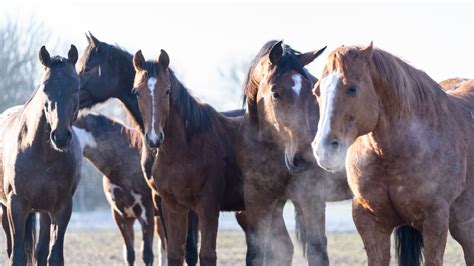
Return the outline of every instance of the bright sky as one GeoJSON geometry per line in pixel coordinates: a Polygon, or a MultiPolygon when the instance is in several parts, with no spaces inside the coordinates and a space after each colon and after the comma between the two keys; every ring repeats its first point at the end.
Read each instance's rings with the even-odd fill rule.
{"type": "MultiPolygon", "coordinates": [[[[227,69],[229,64],[249,61],[267,40],[282,39],[294,48],[303,52],[328,46],[327,52],[308,68],[318,77],[328,52],[343,44],[367,44],[373,40],[374,45],[402,57],[416,67],[424,70],[437,81],[452,77],[465,77],[474,78],[473,49],[473,5],[470,1],[428,2],[399,1],[382,3],[373,1],[363,4],[344,1],[304,2],[300,3],[276,1],[232,3],[228,1],[208,3],[187,3],[182,1],[167,3],[149,1],[140,3],[121,1],[65,1],[53,2],[43,1],[33,2],[1,0],[0,23],[4,23],[5,15],[27,17],[34,15],[41,20],[66,43],[73,43],[82,51],[87,43],[83,33],[89,30],[98,38],[109,43],[116,43],[133,53],[141,48],[146,58],[157,58],[160,49],[165,49],[170,56],[172,67],[185,84],[200,98],[221,110],[239,107],[240,100],[237,93],[229,93],[219,72],[218,68],[227,69]]],[[[66,54],[67,46],[51,53],[66,54]]],[[[235,90],[241,90],[239,85],[235,90]]]]}

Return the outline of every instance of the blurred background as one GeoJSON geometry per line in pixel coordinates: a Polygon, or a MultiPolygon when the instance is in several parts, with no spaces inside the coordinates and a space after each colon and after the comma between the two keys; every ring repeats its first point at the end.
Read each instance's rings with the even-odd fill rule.
{"type": "MultiPolygon", "coordinates": [[[[89,31],[102,41],[118,45],[132,53],[141,48],[146,58],[157,58],[160,49],[165,49],[170,56],[172,68],[185,85],[198,97],[221,111],[241,107],[241,85],[250,61],[266,41],[273,39],[282,39],[297,50],[304,52],[328,46],[327,52],[309,66],[309,71],[318,76],[328,52],[343,44],[367,44],[374,40],[374,45],[401,57],[416,67],[425,71],[438,82],[453,77],[473,78],[473,5],[471,1],[367,1],[363,4],[346,1],[305,1],[301,2],[267,1],[245,1],[237,3],[232,1],[193,3],[182,1],[166,2],[144,1],[24,1],[2,0],[0,12],[0,111],[24,102],[37,85],[41,72],[37,55],[41,45],[46,44],[51,54],[65,55],[70,44],[75,44],[81,52],[87,45],[85,32],[89,31]]],[[[107,202],[103,194],[101,176],[90,164],[86,163],[83,170],[83,178],[75,196],[74,211],[71,227],[76,228],[114,227],[107,202]]],[[[327,212],[328,229],[335,231],[354,231],[350,211],[350,202],[329,204],[327,212]]],[[[118,101],[113,100],[93,109],[126,121],[122,108],[118,101]]],[[[232,214],[224,214],[220,224],[220,230],[238,230],[232,214]]],[[[294,228],[292,206],[284,210],[289,228],[294,228]]]]}

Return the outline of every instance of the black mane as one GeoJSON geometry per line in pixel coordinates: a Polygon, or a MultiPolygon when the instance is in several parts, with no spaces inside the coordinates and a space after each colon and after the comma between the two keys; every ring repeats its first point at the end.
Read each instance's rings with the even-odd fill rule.
{"type": "Polygon", "coordinates": [[[191,136],[203,132],[207,130],[211,127],[213,120],[217,117],[218,113],[214,108],[207,104],[200,102],[190,94],[188,90],[176,77],[173,71],[169,69],[171,84],[171,91],[172,100],[176,107],[178,112],[182,117],[185,121],[185,127],[190,137],[191,136]]]}

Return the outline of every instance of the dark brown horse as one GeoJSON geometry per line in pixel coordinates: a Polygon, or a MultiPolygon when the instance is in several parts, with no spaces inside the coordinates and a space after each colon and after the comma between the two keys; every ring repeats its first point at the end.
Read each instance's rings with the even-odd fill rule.
{"type": "MultiPolygon", "coordinates": [[[[133,225],[136,220],[141,224],[143,238],[142,255],[145,265],[153,265],[153,242],[155,209],[152,200],[152,193],[146,182],[140,167],[141,145],[141,137],[138,131],[128,128],[124,125],[103,115],[89,113],[87,114],[80,114],[73,127],[83,150],[83,154],[103,175],[104,192],[111,207],[113,217],[122,236],[124,244],[124,260],[129,265],[133,265],[135,258],[134,245],[134,232],[133,225]]],[[[159,242],[163,257],[159,259],[161,264],[166,265],[165,241],[159,242]]],[[[163,228],[159,228],[159,236],[164,240],[163,228]]]]}
{"type": "MultiPolygon", "coordinates": [[[[37,249],[44,250],[50,248],[49,263],[56,265],[64,264],[63,250],[64,236],[70,217],[72,209],[72,197],[79,181],[82,156],[77,138],[71,128],[78,112],[79,98],[79,79],[75,71],[74,66],[78,58],[77,49],[72,45],[67,58],[57,56],[51,57],[44,46],[40,49],[39,58],[44,67],[44,74],[40,85],[24,106],[17,108],[3,119],[0,126],[2,154],[2,175],[0,179],[0,200],[3,206],[3,211],[8,217],[11,251],[9,255],[11,265],[24,265],[27,261],[27,255],[25,249],[25,223],[30,212],[39,211],[50,217],[51,221],[52,236],[51,243],[41,243],[37,249]]],[[[38,261],[47,261],[40,256],[48,253],[38,253],[38,261]]]]}
{"type": "Polygon", "coordinates": [[[344,173],[331,175],[318,167],[311,153],[310,142],[316,128],[313,124],[318,120],[317,107],[311,94],[312,85],[317,81],[304,67],[320,55],[326,48],[302,54],[277,41],[270,41],[264,45],[252,62],[244,87],[244,98],[247,104],[247,111],[241,126],[236,147],[238,161],[244,176],[244,191],[249,233],[253,244],[257,247],[256,252],[247,258],[248,264],[261,265],[270,263],[266,243],[279,243],[280,248],[279,252],[273,252],[273,258],[278,264],[290,265],[292,260],[293,246],[287,234],[281,234],[279,240],[271,237],[271,229],[287,232],[282,217],[272,219],[272,212],[290,199],[301,214],[301,221],[303,229],[300,233],[309,265],[325,265],[329,263],[326,247],[325,224],[325,202],[346,199],[351,197],[344,173]]]}
{"type": "MultiPolygon", "coordinates": [[[[137,98],[132,92],[135,71],[133,66],[131,54],[119,48],[100,41],[91,34],[87,34],[88,45],[82,55],[76,68],[81,80],[80,103],[80,108],[88,108],[112,98],[117,98],[123,104],[137,126],[139,131],[143,133],[143,122],[139,111],[137,98]]],[[[197,230],[197,218],[195,214],[190,213],[186,251],[186,262],[190,265],[196,265],[197,261],[197,243],[198,239],[197,230]]],[[[149,185],[152,186],[153,182],[151,178],[151,168],[154,161],[155,151],[143,144],[141,167],[149,185]]],[[[153,198],[156,205],[158,205],[159,199],[156,195],[153,198]]],[[[157,213],[161,212],[157,207],[157,213]]]]}
{"type": "Polygon", "coordinates": [[[136,70],[134,90],[138,101],[144,124],[146,143],[153,148],[159,148],[153,167],[152,176],[156,187],[164,202],[164,214],[168,240],[168,259],[170,265],[181,265],[183,261],[187,214],[189,210],[195,211],[199,218],[199,227],[202,239],[199,256],[201,265],[216,265],[216,242],[219,211],[243,211],[242,179],[235,160],[234,145],[241,118],[231,118],[224,116],[208,105],[201,103],[192,96],[169,68],[169,57],[163,49],[157,61],[146,61],[140,51],[135,54],[133,61],[136,70]]]}
{"type": "Polygon", "coordinates": [[[467,266],[474,264],[474,131],[474,81],[465,81],[459,88],[446,92],[426,74],[387,52],[375,48],[371,44],[367,47],[345,46],[339,47],[330,54],[322,74],[322,78],[314,90],[320,105],[321,118],[313,145],[313,150],[319,164],[329,170],[346,168],[349,184],[353,192],[353,219],[364,243],[370,265],[388,265],[390,260],[390,235],[394,227],[407,224],[421,232],[426,265],[442,265],[448,230],[462,246],[467,266]]]}

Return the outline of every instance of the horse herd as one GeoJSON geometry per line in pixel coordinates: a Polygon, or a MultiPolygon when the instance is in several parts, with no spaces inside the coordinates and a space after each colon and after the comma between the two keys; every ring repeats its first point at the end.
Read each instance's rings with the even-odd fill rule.
{"type": "Polygon", "coordinates": [[[51,56],[43,45],[38,58],[44,67],[44,75],[38,88],[24,105],[10,108],[0,116],[1,157],[0,199],[7,254],[11,265],[64,265],[64,237],[72,210],[72,197],[80,179],[80,170],[83,155],[103,174],[104,191],[123,239],[125,264],[131,265],[135,262],[133,223],[137,219],[143,230],[142,258],[146,265],[152,265],[154,258],[152,246],[155,231],[160,237],[159,263],[173,265],[190,264],[217,265],[216,244],[219,212],[233,211],[246,236],[248,265],[288,265],[292,263],[293,245],[283,219],[283,207],[289,199],[295,204],[298,237],[309,265],[329,265],[325,230],[325,202],[352,199],[354,222],[363,241],[370,265],[388,265],[390,261],[390,236],[396,228],[397,254],[400,265],[419,265],[424,257],[426,265],[442,265],[448,230],[463,247],[466,264],[474,266],[474,80],[451,79],[438,84],[426,74],[385,51],[373,47],[341,46],[330,53],[319,80],[304,68],[323,53],[326,47],[302,54],[280,41],[267,42],[252,61],[243,88],[245,109],[221,113],[194,98],[169,67],[170,58],[163,49],[156,60],[146,60],[140,50],[134,56],[118,47],[100,41],[89,33],[87,37],[88,45],[80,59],[76,48],[72,45],[67,57],[51,56]],[[121,101],[137,126],[134,130],[103,115],[78,110],[89,108],[112,97],[121,101]],[[39,212],[40,226],[37,242],[35,212],[39,212]],[[200,231],[200,249],[197,253],[198,233],[200,231]]]}

